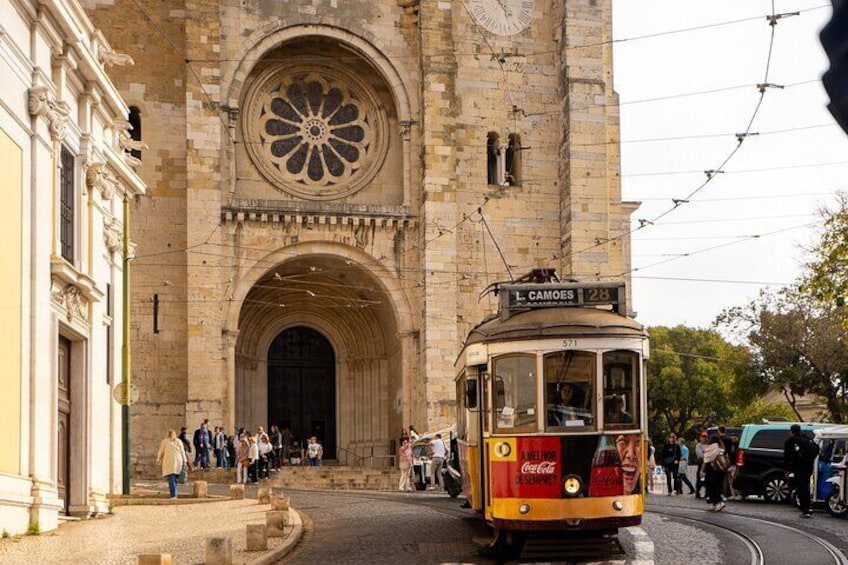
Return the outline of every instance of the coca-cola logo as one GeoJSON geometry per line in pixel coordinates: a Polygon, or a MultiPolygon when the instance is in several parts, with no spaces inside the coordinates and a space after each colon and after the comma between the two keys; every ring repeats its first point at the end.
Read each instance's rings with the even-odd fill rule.
{"type": "Polygon", "coordinates": [[[541,475],[553,475],[556,471],[556,461],[549,461],[533,462],[527,461],[522,464],[520,471],[522,474],[541,475]]]}

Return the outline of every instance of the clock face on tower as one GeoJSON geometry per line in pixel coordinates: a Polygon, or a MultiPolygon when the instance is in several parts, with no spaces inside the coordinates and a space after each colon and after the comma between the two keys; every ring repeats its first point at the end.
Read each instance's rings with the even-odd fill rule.
{"type": "Polygon", "coordinates": [[[534,0],[470,0],[471,11],[479,25],[494,34],[506,36],[520,33],[528,27],[531,21],[534,4],[534,0]]]}

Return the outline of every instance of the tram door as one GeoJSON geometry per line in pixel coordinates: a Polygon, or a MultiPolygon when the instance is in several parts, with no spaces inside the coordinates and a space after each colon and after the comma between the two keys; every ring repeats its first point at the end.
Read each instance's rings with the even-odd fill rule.
{"type": "Polygon", "coordinates": [[[71,409],[70,392],[71,342],[60,335],[58,351],[58,372],[57,387],[58,397],[57,432],[58,458],[57,481],[58,497],[63,500],[64,512],[67,513],[69,497],[70,469],[70,429],[71,409]]]}
{"type": "Polygon", "coordinates": [[[276,337],[269,351],[268,364],[268,417],[270,423],[289,428],[296,439],[302,443],[313,435],[323,444],[324,459],[336,459],[336,422],[335,359],[332,347],[328,340],[318,332],[306,327],[296,327],[284,331],[276,337]]]}

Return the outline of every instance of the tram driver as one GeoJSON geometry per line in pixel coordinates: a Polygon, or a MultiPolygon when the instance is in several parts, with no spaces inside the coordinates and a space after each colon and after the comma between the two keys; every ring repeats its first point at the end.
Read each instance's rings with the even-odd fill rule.
{"type": "Polygon", "coordinates": [[[549,426],[569,427],[591,425],[592,418],[591,414],[585,410],[586,392],[579,387],[579,383],[565,382],[559,382],[553,388],[553,397],[548,404],[548,412],[547,417],[549,426]]]}

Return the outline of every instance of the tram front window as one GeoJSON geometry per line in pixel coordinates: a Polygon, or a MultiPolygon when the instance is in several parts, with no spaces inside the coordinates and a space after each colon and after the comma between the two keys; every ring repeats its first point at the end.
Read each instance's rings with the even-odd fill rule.
{"type": "Polygon", "coordinates": [[[495,377],[495,389],[496,427],[498,431],[535,431],[537,428],[535,356],[508,356],[495,359],[493,366],[493,373],[495,377]]]}
{"type": "Polygon", "coordinates": [[[637,353],[626,351],[613,351],[604,353],[603,357],[604,377],[604,422],[606,427],[623,428],[635,427],[639,424],[638,411],[639,387],[639,357],[637,353]]]}
{"type": "Polygon", "coordinates": [[[593,387],[596,371],[596,357],[594,353],[566,350],[544,356],[544,374],[546,405],[546,421],[548,429],[555,428],[593,427],[595,421],[593,387]]]}

